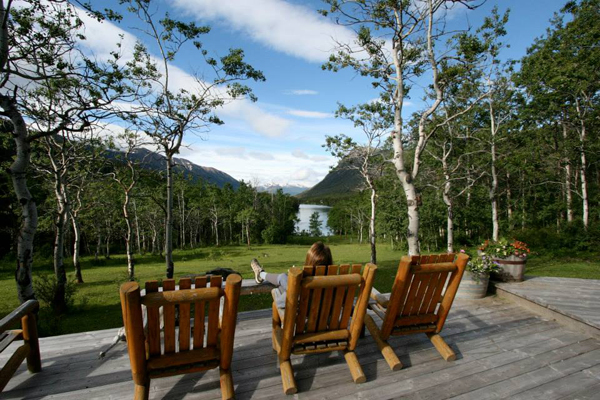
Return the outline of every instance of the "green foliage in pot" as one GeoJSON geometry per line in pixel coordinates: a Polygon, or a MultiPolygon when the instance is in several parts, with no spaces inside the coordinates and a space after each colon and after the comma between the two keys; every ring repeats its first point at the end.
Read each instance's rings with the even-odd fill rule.
{"type": "MultiPolygon", "coordinates": [[[[484,253],[475,257],[470,257],[466,267],[466,270],[470,272],[474,280],[479,283],[482,277],[489,276],[490,273],[495,272],[499,272],[501,268],[499,267],[498,263],[494,261],[492,257],[484,253]]],[[[464,253],[464,250],[461,250],[461,253],[464,253]]]]}

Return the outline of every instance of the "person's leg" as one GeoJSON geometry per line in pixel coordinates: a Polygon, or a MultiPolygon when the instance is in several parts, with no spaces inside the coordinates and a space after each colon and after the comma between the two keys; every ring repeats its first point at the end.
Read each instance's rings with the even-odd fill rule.
{"type": "Polygon", "coordinates": [[[275,286],[278,286],[279,284],[280,279],[280,275],[282,275],[283,274],[267,273],[263,271],[261,274],[261,277],[268,282],[275,286]]]}

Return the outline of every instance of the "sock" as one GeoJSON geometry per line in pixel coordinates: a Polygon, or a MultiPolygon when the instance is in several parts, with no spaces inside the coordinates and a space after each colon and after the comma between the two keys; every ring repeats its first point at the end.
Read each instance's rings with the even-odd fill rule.
{"type": "Polygon", "coordinates": [[[267,273],[265,271],[261,271],[259,274],[259,277],[264,280],[266,279],[266,277],[267,273]]]}

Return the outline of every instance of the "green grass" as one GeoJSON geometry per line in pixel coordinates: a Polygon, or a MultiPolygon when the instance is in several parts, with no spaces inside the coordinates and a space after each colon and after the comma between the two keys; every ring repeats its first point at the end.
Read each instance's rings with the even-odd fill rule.
{"type": "MultiPolygon", "coordinates": [[[[118,327],[122,325],[118,288],[127,279],[125,256],[115,255],[108,260],[102,259],[95,263],[92,257],[83,258],[82,271],[85,283],[78,286],[74,304],[69,313],[57,319],[44,309],[40,314],[40,332],[42,336],[97,330],[118,327]]],[[[314,239],[308,238],[297,238],[297,244],[252,246],[249,250],[243,246],[229,246],[176,251],[174,255],[176,278],[191,274],[198,274],[219,267],[230,268],[239,272],[246,278],[252,278],[250,260],[256,257],[268,272],[285,272],[291,265],[302,265],[309,246],[314,239]]],[[[580,257],[563,257],[559,258],[532,256],[528,261],[526,274],[535,275],[600,279],[600,262],[597,254],[587,254],[580,257]]],[[[389,245],[379,244],[378,249],[378,268],[375,285],[380,291],[390,291],[399,261],[404,252],[392,250],[389,245]]],[[[329,242],[335,263],[367,263],[371,257],[369,245],[346,243],[339,238],[330,238],[329,242]]],[[[5,262],[0,270],[0,315],[5,315],[18,306],[13,267],[5,262]]],[[[139,282],[164,278],[165,267],[163,259],[156,256],[146,255],[137,257],[136,276],[139,282]]],[[[240,303],[240,311],[269,308],[271,304],[270,294],[243,296],[240,303]]],[[[43,279],[53,274],[51,260],[35,260],[34,279],[43,279]]],[[[68,265],[69,277],[73,276],[72,267],[68,265]]]]}

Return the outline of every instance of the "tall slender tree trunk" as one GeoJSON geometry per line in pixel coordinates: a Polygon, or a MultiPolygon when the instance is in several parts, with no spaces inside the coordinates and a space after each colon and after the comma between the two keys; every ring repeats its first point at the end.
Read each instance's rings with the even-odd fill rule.
{"type": "Polygon", "coordinates": [[[497,199],[498,179],[496,165],[497,158],[496,149],[496,135],[497,131],[492,100],[490,98],[489,103],[490,122],[491,136],[491,166],[490,164],[492,181],[489,191],[489,198],[491,203],[492,213],[492,238],[495,242],[499,240],[498,202],[497,199]]]}
{"type": "Polygon", "coordinates": [[[513,215],[512,198],[511,185],[510,176],[510,172],[507,171],[506,175],[507,181],[507,214],[509,226],[509,230],[513,230],[514,226],[513,215]]]}
{"type": "Polygon", "coordinates": [[[172,236],[173,226],[173,185],[172,166],[173,168],[172,159],[172,155],[170,152],[166,152],[167,172],[167,199],[166,208],[165,231],[165,247],[166,277],[172,279],[174,275],[174,266],[172,253],[173,251],[173,240],[172,236]]]}
{"type": "Polygon", "coordinates": [[[377,264],[376,247],[376,227],[375,223],[376,213],[377,197],[376,190],[372,183],[368,183],[371,187],[371,195],[370,199],[371,203],[371,212],[369,224],[370,243],[371,251],[371,264],[377,264]]]}
{"type": "Polygon", "coordinates": [[[55,312],[62,315],[66,310],[66,300],[65,298],[67,278],[64,263],[64,237],[68,221],[69,209],[69,205],[65,186],[61,172],[55,170],[55,192],[57,203],[57,213],[55,222],[56,226],[53,260],[55,274],[57,281],[57,285],[52,304],[55,312]]]}
{"type": "Polygon", "coordinates": [[[582,216],[584,228],[587,230],[589,226],[589,208],[588,187],[586,170],[587,168],[587,163],[585,150],[586,130],[586,126],[582,118],[581,120],[580,143],[580,157],[581,161],[580,166],[581,193],[582,201],[582,216]]]}
{"type": "Polygon", "coordinates": [[[78,284],[84,283],[82,276],[81,268],[80,255],[81,239],[81,235],[78,217],[77,213],[71,212],[71,219],[73,230],[74,239],[73,250],[73,262],[76,275],[76,280],[78,284]]]}
{"type": "Polygon", "coordinates": [[[454,239],[453,208],[453,204],[452,200],[450,196],[451,185],[450,176],[445,174],[445,181],[443,193],[443,200],[447,208],[447,233],[446,231],[447,239],[447,249],[448,253],[453,253],[454,251],[453,243],[454,239]]]}
{"type": "MultiPolygon", "coordinates": [[[[571,162],[570,158],[566,154],[563,158],[564,167],[565,171],[565,195],[566,199],[567,219],[568,224],[573,222],[573,213],[572,186],[572,180],[571,162]]],[[[563,139],[566,144],[568,137],[568,128],[566,123],[563,119],[562,124],[562,129],[563,139]]]]}
{"type": "MultiPolygon", "coordinates": [[[[138,216],[136,204],[135,200],[136,199],[132,200],[134,215],[135,224],[136,230],[136,237],[138,254],[142,254],[142,246],[140,238],[140,229],[138,216]]],[[[145,241],[144,239],[144,243],[145,245],[145,241]]]]}
{"type": "Polygon", "coordinates": [[[129,191],[126,190],[124,194],[125,197],[122,208],[123,215],[126,223],[126,234],[125,239],[127,260],[128,276],[129,280],[133,281],[135,277],[135,262],[133,254],[132,237],[132,229],[131,218],[129,214],[129,204],[130,200],[129,191]]]}
{"type": "MultiPolygon", "coordinates": [[[[15,193],[21,208],[21,226],[18,238],[15,277],[18,299],[22,303],[35,297],[32,281],[33,247],[34,237],[37,229],[38,217],[36,204],[27,185],[27,171],[29,167],[31,150],[27,137],[27,126],[12,99],[7,96],[0,96],[0,105],[9,118],[13,127],[12,135],[16,148],[16,157],[9,169],[15,193]]],[[[3,11],[0,15],[4,15],[3,11]]]]}

